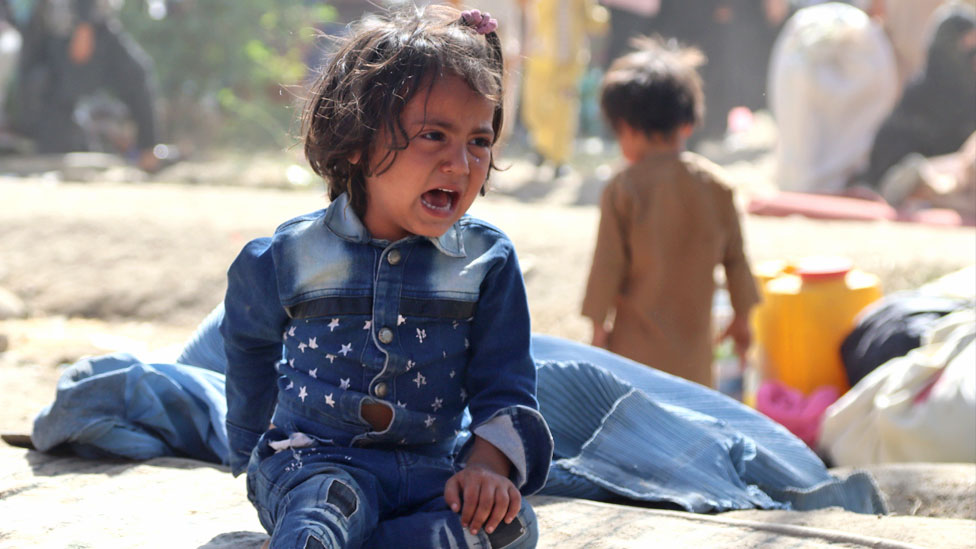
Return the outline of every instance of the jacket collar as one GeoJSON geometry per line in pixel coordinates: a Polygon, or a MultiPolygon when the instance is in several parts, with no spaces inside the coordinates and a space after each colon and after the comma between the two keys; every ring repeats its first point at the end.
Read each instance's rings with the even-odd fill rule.
{"type": "MultiPolygon", "coordinates": [[[[368,231],[351,207],[347,193],[343,193],[333,201],[326,211],[324,219],[324,223],[329,230],[339,237],[352,243],[367,244],[373,240],[368,231]]],[[[456,221],[443,235],[436,237],[428,237],[410,236],[403,240],[418,239],[427,239],[442,253],[451,257],[466,257],[459,225],[456,221]]],[[[377,242],[389,243],[388,241],[376,239],[377,242]]]]}

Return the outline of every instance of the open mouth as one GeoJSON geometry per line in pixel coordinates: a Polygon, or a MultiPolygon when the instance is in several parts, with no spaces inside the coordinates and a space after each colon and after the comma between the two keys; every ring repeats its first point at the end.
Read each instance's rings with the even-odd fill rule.
{"type": "Polygon", "coordinates": [[[421,199],[422,204],[429,209],[439,213],[450,213],[454,208],[457,202],[459,194],[458,192],[445,189],[433,189],[422,194],[421,199]]]}

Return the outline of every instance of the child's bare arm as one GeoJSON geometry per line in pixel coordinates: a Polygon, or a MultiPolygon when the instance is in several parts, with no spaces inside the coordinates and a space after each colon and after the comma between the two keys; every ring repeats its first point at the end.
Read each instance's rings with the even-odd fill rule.
{"type": "Polygon", "coordinates": [[[605,326],[603,321],[592,320],[593,329],[592,344],[594,347],[607,348],[609,333],[605,326]]]}
{"type": "Polygon", "coordinates": [[[521,507],[521,494],[509,478],[509,474],[512,466],[507,457],[490,443],[475,435],[475,440],[465,468],[451,477],[446,483],[444,495],[447,503],[454,512],[461,512],[461,524],[475,534],[483,525],[487,533],[491,534],[502,520],[507,524],[514,520],[521,507]]]}
{"type": "Polygon", "coordinates": [[[740,360],[740,365],[744,366],[746,363],[746,356],[752,341],[752,334],[748,319],[748,315],[742,315],[736,314],[732,320],[720,336],[719,341],[731,337],[734,344],[735,351],[740,360]]]}

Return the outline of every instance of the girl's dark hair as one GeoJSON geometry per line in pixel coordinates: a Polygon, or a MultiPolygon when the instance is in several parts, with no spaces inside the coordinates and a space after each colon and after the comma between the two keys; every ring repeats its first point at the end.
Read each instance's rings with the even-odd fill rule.
{"type": "MultiPolygon", "coordinates": [[[[401,115],[406,104],[421,91],[429,91],[439,78],[450,75],[459,76],[475,91],[495,103],[492,125],[497,140],[503,121],[502,90],[503,60],[499,38],[495,32],[481,35],[460,20],[461,12],[449,6],[432,5],[422,9],[412,8],[390,11],[382,16],[368,16],[353,26],[312,86],[302,117],[305,154],[313,170],[327,181],[330,200],[347,191],[354,211],[361,217],[365,215],[367,200],[365,178],[389,170],[399,151],[406,148],[410,138],[401,122],[401,115]],[[385,147],[372,147],[381,129],[390,138],[385,147]],[[370,158],[376,151],[383,156],[379,159],[370,158]],[[350,158],[358,154],[357,162],[351,163],[350,158]]],[[[492,159],[489,170],[496,168],[492,159]]]]}
{"type": "Polygon", "coordinates": [[[636,50],[617,59],[611,64],[603,80],[600,99],[602,112],[611,126],[615,128],[621,121],[644,133],[668,135],[684,124],[698,125],[704,117],[704,98],[701,79],[696,69],[705,61],[704,55],[697,49],[680,47],[673,41],[666,43],[659,38],[640,37],[631,42],[636,50]]]}

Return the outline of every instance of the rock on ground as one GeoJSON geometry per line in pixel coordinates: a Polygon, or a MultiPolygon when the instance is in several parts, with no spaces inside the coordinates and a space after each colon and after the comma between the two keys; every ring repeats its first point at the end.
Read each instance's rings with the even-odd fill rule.
{"type": "MultiPolygon", "coordinates": [[[[142,351],[180,343],[223,294],[225,270],[247,239],[269,234],[287,218],[326,205],[322,191],[177,184],[118,184],[108,177],[82,184],[0,177],[4,213],[0,221],[0,280],[27,308],[30,318],[0,320],[0,334],[7,336],[9,348],[0,354],[0,386],[4,386],[0,431],[29,432],[32,417],[53,398],[58,364],[113,350],[142,351]]],[[[186,460],[160,459],[144,463],[89,461],[32,453],[0,445],[0,547],[257,547],[266,537],[244,495],[243,479],[233,479],[224,469],[186,460]]],[[[794,547],[845,546],[904,547],[906,543],[935,547],[976,547],[976,482],[960,486],[943,467],[923,463],[914,476],[904,469],[878,478],[898,515],[878,518],[830,510],[807,513],[749,511],[713,517],[549,498],[533,498],[544,531],[541,547],[794,547]],[[955,514],[968,501],[970,510],[955,514]]],[[[488,197],[478,200],[471,211],[507,231],[516,244],[525,273],[534,330],[582,341],[589,337],[589,325],[577,312],[591,256],[598,216],[599,182],[560,179],[541,184],[515,166],[488,197]]],[[[976,261],[976,232],[971,228],[930,227],[882,222],[825,222],[794,218],[776,219],[747,216],[743,221],[750,260],[793,259],[807,255],[840,254],[853,258],[860,267],[880,275],[886,292],[911,287],[976,261]]]]}
{"type": "MultiPolygon", "coordinates": [[[[67,547],[78,548],[129,547],[192,547],[214,549],[256,549],[267,539],[245,494],[244,477],[233,478],[225,468],[181,458],[160,458],[144,462],[96,460],[54,456],[3,446],[0,456],[0,547],[67,547]]],[[[944,518],[860,515],[833,508],[814,512],[748,511],[709,516],[561,498],[533,496],[530,500],[537,512],[542,533],[539,548],[697,547],[734,548],[786,547],[808,549],[821,547],[878,548],[932,547],[942,549],[973,547],[976,520],[944,518]]]]}

